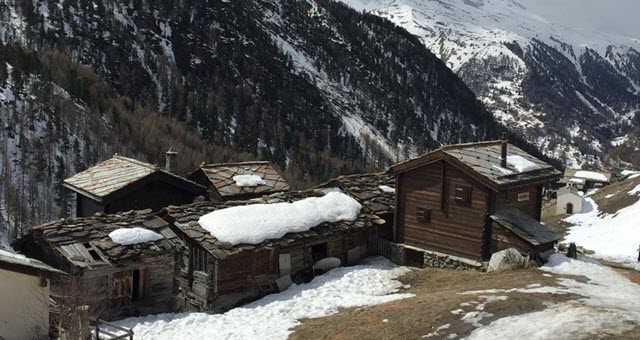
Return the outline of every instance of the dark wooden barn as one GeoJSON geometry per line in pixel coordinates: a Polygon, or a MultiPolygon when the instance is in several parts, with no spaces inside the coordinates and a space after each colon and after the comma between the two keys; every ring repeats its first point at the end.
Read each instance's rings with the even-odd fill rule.
{"type": "Polygon", "coordinates": [[[98,212],[109,214],[123,211],[149,209],[157,211],[166,206],[192,203],[196,197],[206,195],[206,189],[200,185],[162,169],[157,166],[117,155],[112,158],[69,178],[64,181],[64,186],[76,193],[76,217],[82,217],[91,216],[98,212]]]}
{"type": "Polygon", "coordinates": [[[505,141],[492,141],[448,146],[411,160],[394,165],[389,169],[388,174],[397,175],[396,194],[397,206],[395,220],[394,241],[398,243],[421,249],[439,252],[477,261],[488,260],[493,252],[510,247],[515,247],[525,253],[539,253],[552,248],[559,237],[540,223],[543,185],[558,179],[562,174],[549,165],[505,141]]]}
{"type": "Polygon", "coordinates": [[[369,254],[367,248],[368,233],[373,225],[384,224],[384,220],[364,208],[356,220],[321,224],[306,232],[290,233],[279,239],[266,240],[258,244],[241,244],[233,245],[218,240],[197,223],[200,217],[214,211],[240,205],[292,202],[306,198],[321,196],[321,192],[307,191],[299,192],[278,193],[247,201],[236,201],[221,203],[204,202],[181,206],[171,206],[163,209],[160,216],[173,225],[174,230],[186,245],[183,257],[187,265],[183,267],[178,280],[182,289],[185,310],[223,311],[243,303],[286,288],[292,282],[304,282],[313,277],[315,264],[321,259],[332,257],[340,259],[342,264],[353,264],[369,254]]]}
{"type": "Polygon", "coordinates": [[[187,178],[201,185],[205,186],[208,190],[209,199],[214,202],[248,199],[279,192],[285,192],[290,190],[290,186],[282,177],[273,164],[265,161],[253,161],[245,162],[202,165],[196,170],[187,176],[187,178]],[[254,186],[240,186],[234,179],[235,176],[242,176],[245,175],[252,175],[260,177],[264,182],[254,186]]]}
{"type": "Polygon", "coordinates": [[[149,210],[109,215],[97,214],[91,217],[61,220],[36,226],[25,236],[15,241],[14,246],[26,255],[32,257],[69,274],[68,280],[52,282],[52,298],[60,304],[64,304],[71,300],[82,302],[78,305],[88,305],[90,315],[104,319],[114,319],[131,316],[173,312],[176,306],[177,286],[175,281],[181,262],[182,243],[166,222],[156,216],[149,210]],[[151,231],[160,237],[156,240],[131,244],[116,243],[109,234],[118,229],[133,229],[151,231]]]}

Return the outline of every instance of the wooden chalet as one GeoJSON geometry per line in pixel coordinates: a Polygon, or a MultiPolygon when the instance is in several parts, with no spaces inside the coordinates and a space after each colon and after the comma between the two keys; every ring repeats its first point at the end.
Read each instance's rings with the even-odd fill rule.
{"type": "Polygon", "coordinates": [[[342,265],[355,263],[368,254],[367,245],[367,234],[373,225],[384,224],[384,220],[364,208],[356,220],[321,224],[306,232],[290,233],[279,239],[266,240],[258,244],[244,244],[232,245],[218,240],[197,223],[200,217],[214,211],[240,205],[291,202],[323,194],[319,191],[278,193],[247,201],[236,201],[221,203],[203,202],[182,206],[171,206],[163,209],[160,216],[171,224],[186,246],[183,256],[185,265],[177,279],[184,295],[184,310],[223,311],[260,297],[287,288],[291,282],[305,282],[314,276],[313,267],[319,260],[330,257],[340,258],[342,265]]]}
{"type": "Polygon", "coordinates": [[[110,215],[98,214],[91,217],[61,220],[36,226],[25,236],[15,241],[15,247],[27,255],[69,274],[69,280],[56,282],[52,286],[52,298],[62,303],[72,298],[89,306],[90,315],[104,319],[112,319],[129,316],[174,312],[176,295],[178,287],[174,283],[180,263],[181,241],[169,227],[168,223],[154,215],[150,210],[143,210],[110,215]],[[162,236],[159,240],[126,245],[116,243],[108,236],[113,230],[122,229],[141,228],[152,231],[162,236]],[[69,297],[70,293],[82,295],[69,297]]]}
{"type": "Polygon", "coordinates": [[[155,165],[149,164],[133,159],[115,155],[114,157],[64,180],[64,186],[76,193],[76,217],[82,217],[91,216],[99,212],[109,214],[123,211],[149,209],[157,211],[166,206],[192,203],[196,197],[205,195],[206,191],[204,187],[186,179],[164,170],[155,165]]]}
{"type": "Polygon", "coordinates": [[[523,252],[533,255],[552,249],[559,237],[540,223],[543,185],[558,179],[562,174],[551,166],[503,140],[446,146],[417,158],[394,165],[388,170],[389,174],[396,175],[396,205],[394,242],[408,246],[411,251],[424,250],[447,254],[476,261],[487,261],[493,252],[514,246],[523,252]]]}
{"type": "Polygon", "coordinates": [[[196,170],[187,176],[187,178],[207,188],[208,190],[209,199],[214,202],[233,200],[249,199],[278,192],[290,191],[290,187],[273,165],[265,161],[252,161],[250,162],[229,163],[202,165],[196,170]],[[239,175],[253,175],[261,177],[265,183],[255,186],[239,186],[233,178],[239,175]]]}

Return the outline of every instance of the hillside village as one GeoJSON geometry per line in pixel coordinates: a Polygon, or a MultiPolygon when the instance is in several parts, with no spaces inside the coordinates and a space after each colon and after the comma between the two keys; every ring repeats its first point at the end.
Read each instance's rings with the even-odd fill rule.
{"type": "Polygon", "coordinates": [[[82,338],[96,335],[103,339],[136,338],[164,339],[187,338],[358,338],[362,336],[393,338],[403,333],[408,338],[509,337],[545,338],[568,331],[572,339],[600,335],[632,337],[640,326],[640,280],[637,247],[640,192],[640,172],[627,171],[617,175],[585,170],[561,172],[504,140],[449,145],[388,168],[386,172],[344,175],[310,189],[293,191],[273,165],[260,161],[203,165],[184,178],[174,173],[180,155],[168,150],[164,168],[118,155],[65,179],[66,188],[76,194],[75,217],[39,224],[0,252],[0,274],[5,282],[2,294],[14,296],[25,308],[19,311],[4,305],[0,313],[4,338],[43,337],[82,338]],[[545,329],[517,328],[518,324],[546,323],[545,329]]]}
{"type": "Polygon", "coordinates": [[[286,339],[527,339],[640,339],[640,33],[638,0],[327,0],[218,0],[196,1],[118,0],[1,0],[0,5],[0,340],[61,339],[65,340],[286,339]]]}

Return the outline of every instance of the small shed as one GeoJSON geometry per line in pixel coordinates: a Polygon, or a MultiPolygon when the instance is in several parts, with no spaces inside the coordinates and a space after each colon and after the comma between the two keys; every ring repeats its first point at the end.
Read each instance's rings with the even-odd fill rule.
{"type": "Polygon", "coordinates": [[[123,211],[149,209],[157,211],[165,206],[192,203],[196,197],[205,195],[206,191],[204,187],[186,179],[164,170],[157,166],[126,157],[115,155],[114,157],[64,180],[64,186],[76,193],[76,217],[83,217],[90,216],[99,212],[109,214],[123,211]]]}
{"type": "Polygon", "coordinates": [[[517,209],[508,209],[499,211],[491,215],[492,225],[492,237],[491,242],[492,252],[510,248],[515,248],[532,256],[554,249],[554,245],[561,237],[542,224],[538,221],[524,214],[517,209]]]}
{"type": "Polygon", "coordinates": [[[235,200],[248,199],[279,192],[285,192],[290,190],[290,186],[284,179],[272,163],[264,161],[253,161],[247,162],[214,164],[202,165],[197,169],[187,176],[187,178],[207,188],[210,200],[216,202],[235,200]],[[249,181],[243,181],[243,179],[249,179],[249,181]]]}
{"type": "Polygon", "coordinates": [[[33,227],[29,233],[15,242],[15,246],[25,254],[42,261],[53,267],[69,274],[69,280],[54,283],[52,289],[52,298],[60,304],[66,304],[68,300],[80,301],[89,306],[89,315],[106,319],[115,319],[128,316],[154,314],[174,311],[177,288],[173,281],[180,267],[179,255],[182,250],[182,243],[165,221],[157,217],[149,210],[144,210],[108,215],[100,213],[90,217],[61,220],[33,227]],[[69,296],[69,289],[73,293],[81,296],[69,296]]]}
{"type": "Polygon", "coordinates": [[[611,183],[612,174],[610,172],[586,170],[578,169],[566,169],[563,178],[559,182],[561,185],[574,184],[578,189],[583,190],[598,188],[605,186],[611,183]]]}
{"type": "Polygon", "coordinates": [[[556,210],[556,215],[568,214],[568,215],[582,212],[584,200],[584,193],[576,188],[576,186],[569,183],[568,185],[559,189],[557,193],[556,210]]]}
{"type": "Polygon", "coordinates": [[[183,254],[183,262],[189,265],[184,266],[178,278],[185,302],[184,310],[194,310],[223,311],[260,297],[286,288],[292,282],[305,282],[314,276],[314,265],[319,261],[326,258],[338,258],[343,265],[355,263],[368,254],[367,249],[367,233],[374,224],[383,224],[385,221],[363,208],[356,221],[343,221],[332,223],[323,223],[305,232],[289,233],[278,239],[269,239],[257,244],[232,244],[219,241],[198,223],[199,218],[214,211],[242,205],[261,204],[289,203],[311,197],[318,197],[323,194],[313,191],[278,193],[246,201],[233,201],[220,203],[204,202],[181,206],[171,206],[164,209],[160,216],[172,225],[175,231],[187,246],[183,254]]]}
{"type": "Polygon", "coordinates": [[[50,279],[65,274],[39,261],[11,251],[5,250],[0,246],[0,339],[42,339],[49,338],[50,323],[49,306],[50,279]]]}

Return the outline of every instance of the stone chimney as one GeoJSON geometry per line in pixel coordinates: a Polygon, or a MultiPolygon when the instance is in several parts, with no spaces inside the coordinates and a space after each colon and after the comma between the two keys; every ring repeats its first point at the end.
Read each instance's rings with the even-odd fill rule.
{"type": "Polygon", "coordinates": [[[506,168],[507,166],[507,145],[508,147],[507,135],[504,131],[501,137],[502,142],[501,143],[501,167],[506,168]]]}
{"type": "Polygon", "coordinates": [[[170,173],[174,173],[175,174],[177,170],[177,152],[172,151],[171,147],[166,153],[166,159],[165,170],[170,173]]]}

